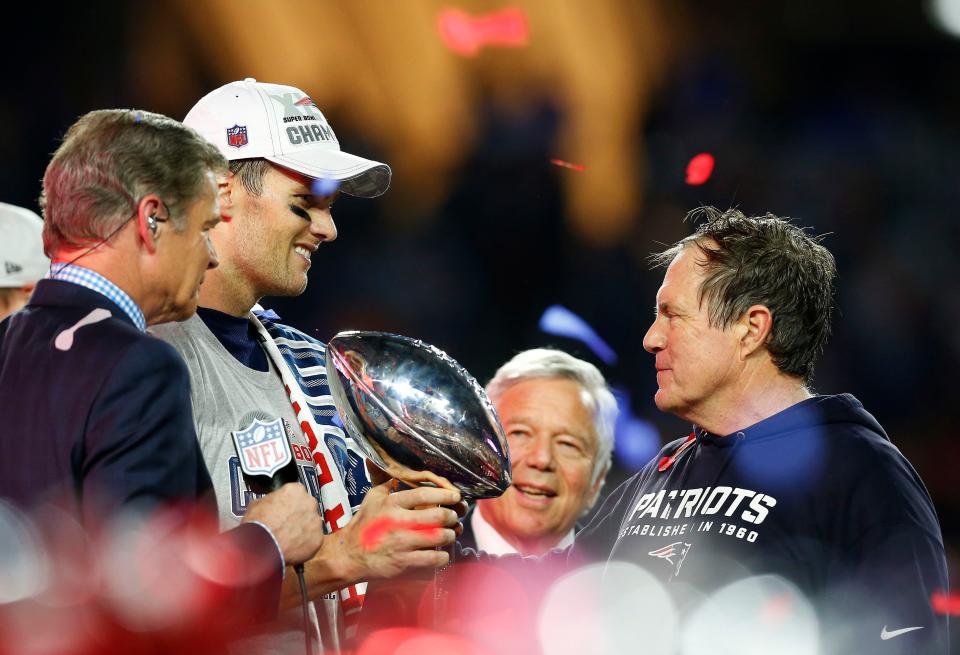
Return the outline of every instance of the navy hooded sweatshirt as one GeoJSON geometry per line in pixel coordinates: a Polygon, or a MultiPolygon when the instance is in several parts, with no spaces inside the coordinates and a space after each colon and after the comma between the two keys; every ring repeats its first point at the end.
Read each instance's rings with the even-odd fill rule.
{"type": "Polygon", "coordinates": [[[577,537],[569,556],[571,561],[625,561],[640,565],[665,583],[682,614],[705,595],[746,576],[772,574],[793,584],[813,605],[818,616],[822,653],[906,653],[946,655],[949,651],[947,618],[932,611],[931,596],[949,591],[942,537],[933,504],[918,474],[856,398],[844,395],[812,397],[734,434],[719,436],[697,429],[691,435],[668,444],[653,461],[609,495],[594,519],[577,537]]]}

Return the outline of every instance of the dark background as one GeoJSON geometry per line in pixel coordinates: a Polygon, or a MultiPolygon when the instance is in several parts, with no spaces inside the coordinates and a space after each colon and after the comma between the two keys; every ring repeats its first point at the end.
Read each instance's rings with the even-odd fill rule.
{"type": "MultiPolygon", "coordinates": [[[[417,336],[446,350],[483,382],[517,350],[553,342],[598,362],[585,346],[540,332],[537,322],[547,306],[560,303],[585,319],[619,353],[619,364],[603,367],[610,380],[627,391],[640,426],[656,429],[656,445],[687,433],[688,426],[655,410],[653,361],[641,347],[662,273],[649,270],[644,256],[690,232],[683,214],[700,203],[789,216],[826,237],[840,269],[834,335],[817,369],[816,388],[820,393],[852,392],[874,413],[923,477],[936,504],[955,571],[960,540],[960,494],[955,490],[960,449],[957,443],[960,287],[957,283],[957,167],[960,43],[935,27],[923,1],[814,1],[674,2],[671,8],[671,50],[637,127],[643,201],[620,238],[599,245],[569,227],[562,185],[575,172],[549,164],[565,111],[546,95],[525,112],[509,112],[480,92],[474,102],[476,139],[448,176],[440,199],[428,207],[342,198],[334,211],[341,236],[315,256],[311,285],[303,297],[266,302],[290,323],[325,339],[342,329],[380,329],[417,336]],[[698,152],[712,152],[718,164],[711,180],[699,187],[684,183],[685,164],[698,152]]],[[[36,209],[43,169],[64,130],[81,114],[94,108],[132,106],[183,116],[200,94],[166,95],[162,54],[180,47],[193,56],[197,37],[175,29],[185,3],[100,2],[21,6],[4,19],[0,105],[0,200],[36,209]],[[150,13],[166,17],[160,25],[143,17],[150,13]]],[[[404,155],[384,150],[353,125],[342,108],[327,112],[345,149],[396,163],[404,155]]],[[[170,83],[170,89],[207,91],[233,79],[199,55],[186,70],[192,85],[170,83]]],[[[435,181],[396,176],[391,194],[414,195],[435,181]]],[[[631,472],[637,456],[618,459],[607,489],[631,472]]],[[[651,443],[632,444],[623,432],[617,451],[649,454],[651,443]]],[[[323,94],[304,85],[324,109],[323,94]]],[[[474,3],[480,11],[498,8],[492,3],[474,3]]]]}

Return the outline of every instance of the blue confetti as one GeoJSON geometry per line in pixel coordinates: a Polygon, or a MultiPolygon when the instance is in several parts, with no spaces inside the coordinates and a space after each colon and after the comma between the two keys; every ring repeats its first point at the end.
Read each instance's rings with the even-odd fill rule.
{"type": "Polygon", "coordinates": [[[336,192],[340,185],[340,181],[334,179],[324,178],[316,178],[311,185],[311,190],[314,195],[319,196],[329,196],[336,192]]]}
{"type": "Polygon", "coordinates": [[[639,470],[656,455],[662,444],[662,438],[654,424],[633,414],[631,407],[629,393],[623,388],[614,386],[611,390],[616,398],[619,411],[615,427],[615,439],[614,452],[618,461],[627,469],[632,471],[639,470]]]}
{"type": "Polygon", "coordinates": [[[609,366],[617,363],[618,357],[614,350],[581,318],[563,306],[553,305],[546,309],[539,322],[539,329],[546,333],[576,339],[587,345],[593,353],[609,366]]]}

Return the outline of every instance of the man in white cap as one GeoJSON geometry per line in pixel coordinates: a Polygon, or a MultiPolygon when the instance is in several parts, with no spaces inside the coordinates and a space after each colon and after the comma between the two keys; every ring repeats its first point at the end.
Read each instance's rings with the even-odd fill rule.
{"type": "MultiPolygon", "coordinates": [[[[448,529],[457,525],[455,512],[436,506],[460,501],[457,492],[424,488],[389,494],[385,485],[371,488],[358,450],[334,420],[336,413],[326,380],[325,344],[281,323],[257,304],[263,296],[297,296],[305,290],[311,259],[320,245],[338,236],[329,208],[339,192],[373,198],[388,190],[391,172],[387,165],[342,152],[331,127],[310,97],[296,88],[247,79],[222,86],[203,97],[183,120],[216,146],[229,161],[229,175],[222,181],[220,202],[224,223],[210,235],[219,257],[219,268],[209,271],[199,297],[198,315],[184,322],[159,326],[155,332],[181,352],[190,370],[196,429],[203,455],[214,481],[224,529],[238,523],[255,495],[241,471],[232,440],[261,426],[284,433],[290,441],[301,480],[313,491],[322,507],[326,533],[333,533],[305,570],[310,595],[316,602],[310,630],[328,650],[340,649],[342,636],[351,637],[368,579],[395,575],[409,566],[438,566],[446,563],[446,553],[430,549],[453,541],[453,530],[395,530],[373,544],[361,538],[364,526],[381,519],[389,524],[431,523],[448,529]],[[433,509],[414,509],[432,503],[433,509]]],[[[264,647],[296,647],[304,634],[278,627],[248,643],[251,651],[261,652],[264,647]]],[[[294,609],[299,600],[294,576],[288,576],[282,607],[294,609]]]]}
{"type": "Polygon", "coordinates": [[[36,282],[45,275],[49,266],[49,261],[44,255],[42,241],[42,221],[38,215],[28,209],[0,202],[0,320],[22,308],[27,302],[36,282]]]}

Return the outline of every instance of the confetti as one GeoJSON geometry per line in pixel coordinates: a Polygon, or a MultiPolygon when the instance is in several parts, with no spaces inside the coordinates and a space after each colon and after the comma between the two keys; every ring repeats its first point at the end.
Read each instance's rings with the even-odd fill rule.
{"type": "Polygon", "coordinates": [[[691,159],[686,170],[686,183],[690,185],[701,185],[708,181],[713,171],[715,162],[713,155],[706,153],[700,153],[691,159]]]}
{"type": "Polygon", "coordinates": [[[409,521],[400,521],[388,518],[381,518],[370,525],[364,528],[360,536],[361,546],[368,551],[376,547],[388,533],[400,530],[408,530],[425,532],[431,534],[440,529],[440,526],[431,524],[425,524],[409,521]]]}
{"type": "Polygon", "coordinates": [[[953,594],[938,592],[934,592],[931,597],[931,605],[933,610],[938,614],[953,616],[960,616],[960,594],[953,594]]]}
{"type": "Polygon", "coordinates": [[[614,350],[606,343],[586,321],[568,309],[560,305],[552,305],[545,310],[539,322],[539,329],[545,333],[579,340],[589,347],[592,352],[608,365],[613,365],[617,363],[618,357],[614,350]]]}
{"type": "Polygon", "coordinates": [[[448,50],[465,57],[474,57],[485,47],[523,47],[529,43],[529,28],[526,14],[521,8],[509,7],[486,15],[473,16],[459,9],[449,8],[442,10],[438,16],[437,24],[441,39],[448,50]]]}
{"type": "Polygon", "coordinates": [[[549,160],[552,164],[557,166],[567,168],[579,172],[583,171],[587,168],[582,165],[569,162],[559,159],[553,159],[549,160]]]}
{"type": "Polygon", "coordinates": [[[311,185],[311,192],[316,196],[323,196],[323,197],[331,195],[337,191],[340,185],[340,181],[334,179],[324,178],[316,178],[311,185]]]}

